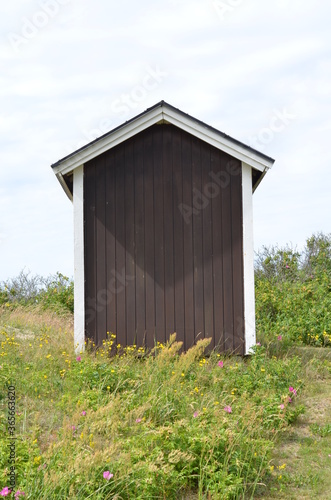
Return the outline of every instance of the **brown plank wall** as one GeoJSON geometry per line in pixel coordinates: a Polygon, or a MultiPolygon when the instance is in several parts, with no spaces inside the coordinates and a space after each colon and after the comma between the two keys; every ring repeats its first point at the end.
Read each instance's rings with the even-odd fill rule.
{"type": "Polygon", "coordinates": [[[212,347],[218,345],[221,351],[233,351],[244,354],[242,225],[241,167],[239,162],[215,148],[171,125],[155,125],[87,163],[84,168],[85,285],[86,335],[100,345],[108,332],[116,333],[120,345],[145,345],[152,347],[155,341],[165,342],[173,332],[177,331],[177,340],[184,340],[184,348],[188,349],[197,339],[212,336],[212,347]]]}

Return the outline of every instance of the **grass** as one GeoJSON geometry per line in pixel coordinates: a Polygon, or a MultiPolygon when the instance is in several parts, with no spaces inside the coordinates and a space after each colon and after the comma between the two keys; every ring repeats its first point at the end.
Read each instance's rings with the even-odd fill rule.
{"type": "MultiPolygon", "coordinates": [[[[303,411],[300,398],[303,382],[300,378],[300,359],[296,356],[279,358],[268,355],[265,348],[257,347],[255,356],[247,359],[220,356],[214,351],[208,358],[203,355],[209,341],[205,338],[183,355],[179,353],[180,345],[173,337],[166,346],[157,345],[154,352],[142,355],[133,347],[123,351],[111,334],[101,351],[88,350],[77,358],[73,353],[72,316],[60,317],[40,309],[3,307],[0,316],[2,346],[0,375],[2,388],[1,413],[2,436],[8,435],[6,427],[7,385],[14,385],[16,389],[16,444],[17,488],[32,499],[91,498],[95,499],[198,498],[252,498],[265,490],[272,477],[270,466],[275,443],[303,411]],[[298,393],[289,404],[289,386],[295,387],[298,393]],[[107,353],[115,347],[118,353],[110,358],[107,353]],[[108,480],[102,476],[107,471],[114,475],[108,480]]],[[[1,486],[8,486],[7,438],[1,443],[1,486]]]]}
{"type": "Polygon", "coordinates": [[[305,383],[300,399],[305,407],[305,413],[299,416],[296,422],[283,434],[281,439],[274,451],[274,460],[279,463],[283,460],[287,467],[280,475],[278,470],[274,470],[274,479],[269,485],[269,493],[263,497],[267,499],[279,498],[296,499],[319,499],[326,500],[331,498],[330,490],[331,478],[331,354],[330,350],[303,347],[295,349],[296,353],[301,355],[302,361],[302,371],[305,383]],[[278,480],[279,475],[283,476],[278,480]]]}

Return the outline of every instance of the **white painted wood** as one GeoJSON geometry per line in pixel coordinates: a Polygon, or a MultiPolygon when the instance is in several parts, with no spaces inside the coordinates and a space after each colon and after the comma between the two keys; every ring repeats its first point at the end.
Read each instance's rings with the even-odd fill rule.
{"type": "Polygon", "coordinates": [[[157,107],[118,128],[114,132],[107,134],[53,167],[55,173],[64,175],[90,160],[96,157],[149,127],[157,123],[164,121],[174,125],[197,137],[243,162],[247,163],[259,171],[263,172],[272,167],[274,161],[238,143],[233,139],[229,137],[224,137],[223,134],[204,125],[168,106],[164,103],[157,107]]]}
{"type": "Polygon", "coordinates": [[[73,196],[63,177],[64,176],[60,173],[59,173],[56,175],[60,183],[68,197],[72,202],[73,200],[73,196]]]}
{"type": "Polygon", "coordinates": [[[255,314],[255,300],[254,277],[254,255],[253,232],[253,201],[252,197],[253,193],[252,184],[252,169],[250,165],[242,162],[242,191],[243,201],[242,205],[243,215],[243,254],[244,288],[244,313],[245,335],[245,354],[251,353],[250,350],[256,343],[255,314]]]}
{"type": "Polygon", "coordinates": [[[84,222],[83,201],[84,197],[83,186],[84,167],[82,164],[73,171],[73,197],[74,219],[74,339],[75,351],[78,353],[84,350],[85,346],[85,308],[84,285],[84,222]]]}

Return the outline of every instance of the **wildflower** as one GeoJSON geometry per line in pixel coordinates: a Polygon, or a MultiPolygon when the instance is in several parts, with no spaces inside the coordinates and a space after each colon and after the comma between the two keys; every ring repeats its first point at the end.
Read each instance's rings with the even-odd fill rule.
{"type": "Polygon", "coordinates": [[[218,364],[219,367],[223,368],[224,364],[223,361],[219,361],[218,364]]]}
{"type": "Polygon", "coordinates": [[[14,496],[16,498],[17,498],[22,495],[23,496],[25,496],[25,492],[18,490],[17,490],[14,496]]]}
{"type": "Polygon", "coordinates": [[[76,359],[77,362],[80,362],[81,360],[81,356],[77,356],[76,359]]]}
{"type": "Polygon", "coordinates": [[[0,495],[4,497],[9,495],[11,492],[8,487],[5,487],[0,493],[0,495]]]}
{"type": "Polygon", "coordinates": [[[279,335],[277,338],[278,341],[281,341],[282,339],[282,335],[279,335]]]}
{"type": "Polygon", "coordinates": [[[76,428],[73,424],[71,427],[73,432],[77,431],[76,430],[76,428]]]}
{"type": "Polygon", "coordinates": [[[261,372],[265,372],[265,368],[261,367],[261,372]]]}
{"type": "Polygon", "coordinates": [[[198,411],[195,411],[193,415],[194,418],[197,418],[198,416],[198,411]]]}
{"type": "Polygon", "coordinates": [[[232,410],[231,406],[228,405],[224,407],[224,411],[226,411],[228,413],[232,413],[232,410]]]}
{"type": "Polygon", "coordinates": [[[112,472],[111,474],[110,471],[106,471],[104,472],[103,473],[103,478],[107,480],[110,480],[113,476],[112,472]]]}
{"type": "Polygon", "coordinates": [[[261,346],[261,344],[262,343],[258,342],[257,341],[256,346],[261,346]]]}
{"type": "Polygon", "coordinates": [[[139,423],[143,420],[141,418],[137,418],[136,421],[136,423],[139,423]]]}
{"type": "Polygon", "coordinates": [[[81,413],[82,416],[85,416],[86,415],[86,411],[84,409],[81,413]]]}
{"type": "Polygon", "coordinates": [[[288,265],[285,266],[287,270],[288,269],[291,267],[288,265]]]}
{"type": "Polygon", "coordinates": [[[289,395],[288,400],[288,402],[291,403],[292,401],[292,399],[289,395]]]}
{"type": "Polygon", "coordinates": [[[281,404],[280,407],[281,410],[285,409],[284,408],[284,404],[281,404]]]}
{"type": "Polygon", "coordinates": [[[291,385],[289,388],[289,392],[290,392],[294,395],[298,394],[297,393],[296,389],[294,389],[291,385]]]}

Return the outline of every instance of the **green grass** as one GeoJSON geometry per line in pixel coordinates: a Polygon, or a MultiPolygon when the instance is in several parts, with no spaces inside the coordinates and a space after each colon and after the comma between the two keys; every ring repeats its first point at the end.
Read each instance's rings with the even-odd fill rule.
{"type": "MultiPolygon", "coordinates": [[[[158,345],[152,353],[139,354],[136,349],[118,350],[118,354],[110,358],[106,355],[114,346],[115,339],[110,336],[103,350],[82,352],[79,362],[73,352],[71,318],[60,318],[41,309],[2,308],[0,319],[2,347],[1,356],[1,434],[6,437],[6,387],[10,384],[16,387],[16,424],[17,488],[25,492],[27,498],[40,499],[82,498],[161,499],[198,498],[251,498],[265,487],[272,477],[270,462],[276,441],[303,411],[300,399],[302,384],[299,358],[295,356],[279,358],[268,356],[265,347],[257,347],[255,355],[247,359],[221,356],[214,352],[208,358],[203,355],[209,340],[203,340],[184,354],[179,354],[180,344],[173,338],[166,346],[158,345]],[[298,391],[292,403],[288,402],[290,385],[298,391]],[[110,471],[114,476],[109,480],[103,478],[104,471],[110,471]]],[[[1,445],[1,487],[8,485],[7,441],[5,437],[1,445]]]]}

